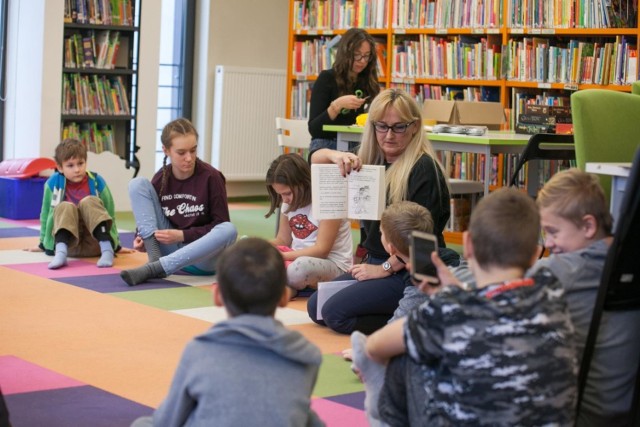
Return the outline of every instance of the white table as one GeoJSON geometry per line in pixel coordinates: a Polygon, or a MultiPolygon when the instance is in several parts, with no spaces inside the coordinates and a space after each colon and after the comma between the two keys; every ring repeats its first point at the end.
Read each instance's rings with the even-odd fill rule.
{"type": "Polygon", "coordinates": [[[610,203],[610,211],[614,220],[614,230],[616,220],[619,216],[622,201],[631,167],[631,163],[586,163],[585,168],[586,172],[610,176],[612,177],[610,203]]]}

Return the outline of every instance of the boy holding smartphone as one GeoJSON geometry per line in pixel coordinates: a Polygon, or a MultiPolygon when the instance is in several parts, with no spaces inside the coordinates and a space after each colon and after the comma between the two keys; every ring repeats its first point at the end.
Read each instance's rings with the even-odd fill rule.
{"type": "Polygon", "coordinates": [[[576,390],[577,364],[572,340],[573,332],[561,286],[548,269],[542,269],[531,278],[524,278],[525,272],[537,258],[540,217],[534,202],[529,196],[515,189],[500,189],[485,197],[473,211],[469,229],[463,236],[464,252],[477,286],[472,289],[465,288],[435,254],[431,257],[437,267],[442,289],[408,315],[388,325],[364,340],[352,340],[355,356],[362,354],[363,347],[367,357],[355,360],[368,393],[372,394],[367,410],[371,425],[496,425],[539,424],[573,425],[576,390]],[[388,364],[382,386],[374,384],[379,380],[379,366],[388,364]]]}

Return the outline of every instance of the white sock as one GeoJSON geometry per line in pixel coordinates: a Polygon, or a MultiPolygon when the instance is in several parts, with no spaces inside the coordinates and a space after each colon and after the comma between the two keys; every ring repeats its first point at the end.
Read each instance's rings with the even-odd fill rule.
{"type": "Polygon", "coordinates": [[[365,400],[364,404],[366,413],[371,427],[386,426],[380,419],[378,409],[378,403],[379,397],[384,381],[386,366],[376,362],[368,357],[367,357],[365,349],[367,337],[360,332],[356,331],[351,334],[352,354],[353,365],[359,373],[361,379],[365,387],[365,400]]]}
{"type": "Polygon", "coordinates": [[[110,241],[100,241],[99,243],[101,250],[101,256],[97,263],[97,267],[101,268],[113,266],[114,252],[112,247],[110,241]]]}
{"type": "Polygon", "coordinates": [[[57,269],[63,266],[67,265],[67,255],[68,249],[67,244],[62,242],[58,242],[55,246],[55,252],[54,259],[49,263],[48,268],[51,269],[57,269]]]}

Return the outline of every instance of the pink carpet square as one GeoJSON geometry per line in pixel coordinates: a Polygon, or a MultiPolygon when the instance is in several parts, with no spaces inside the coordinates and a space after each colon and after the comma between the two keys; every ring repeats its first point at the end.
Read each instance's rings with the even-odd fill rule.
{"type": "Polygon", "coordinates": [[[58,389],[81,386],[85,384],[73,379],[57,373],[14,356],[7,355],[5,356],[0,356],[0,383],[2,387],[2,393],[6,395],[29,392],[58,389]]]}
{"type": "Polygon", "coordinates": [[[48,269],[48,263],[7,264],[3,266],[9,268],[16,270],[46,278],[56,279],[54,278],[69,277],[90,276],[112,274],[119,274],[121,270],[114,268],[98,268],[94,261],[70,260],[67,266],[54,270],[48,269]]]}
{"type": "Polygon", "coordinates": [[[312,399],[311,407],[325,423],[327,427],[340,427],[338,426],[363,427],[368,426],[365,413],[360,410],[324,399],[312,399]]]}

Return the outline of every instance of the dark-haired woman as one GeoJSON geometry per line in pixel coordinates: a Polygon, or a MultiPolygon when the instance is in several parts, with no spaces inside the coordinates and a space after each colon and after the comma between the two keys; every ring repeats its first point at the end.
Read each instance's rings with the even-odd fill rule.
{"type": "Polygon", "coordinates": [[[129,185],[129,193],[138,231],[133,248],[147,252],[149,262],[140,267],[122,271],[121,276],[128,285],[133,286],[155,278],[163,278],[181,269],[196,275],[215,275],[215,261],[220,252],[236,240],[237,232],[230,220],[225,185],[225,179],[221,172],[199,159],[196,154],[198,134],[193,125],[186,119],[181,118],[168,123],[162,131],[161,140],[165,156],[162,168],[156,173],[151,181],[139,177],[132,180],[129,185]]]}
{"type": "Polygon", "coordinates": [[[380,91],[376,66],[376,60],[375,41],[365,30],[357,28],[351,28],[341,37],[332,69],[321,71],[313,87],[311,97],[308,127],[312,138],[310,152],[323,148],[337,149],[337,133],[322,131],[325,124],[340,125],[354,125],[358,115],[366,112],[366,108],[380,91]]]}

